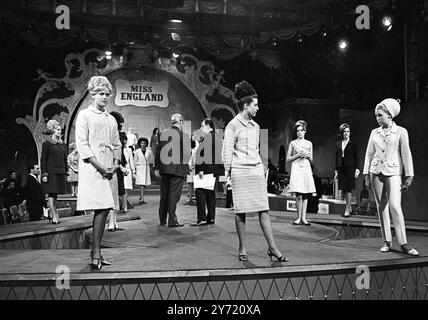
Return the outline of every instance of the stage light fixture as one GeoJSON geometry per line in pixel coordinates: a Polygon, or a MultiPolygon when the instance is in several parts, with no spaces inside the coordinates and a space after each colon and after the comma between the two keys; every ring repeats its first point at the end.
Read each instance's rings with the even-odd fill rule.
{"type": "Polygon", "coordinates": [[[303,42],[303,38],[302,38],[301,34],[299,34],[296,36],[296,40],[298,43],[302,43],[303,42]]]}
{"type": "Polygon", "coordinates": [[[111,57],[112,55],[112,49],[110,45],[109,45],[107,49],[106,48],[105,53],[106,57],[111,57]]]}
{"type": "Polygon", "coordinates": [[[170,19],[170,22],[175,23],[182,23],[183,21],[179,19],[170,19]]]}
{"type": "Polygon", "coordinates": [[[338,44],[338,46],[341,51],[345,51],[348,47],[348,42],[346,40],[342,39],[341,39],[338,44]]]}
{"type": "Polygon", "coordinates": [[[179,56],[179,54],[175,52],[173,52],[172,55],[174,59],[177,59],[179,56]]]}
{"type": "Polygon", "coordinates": [[[171,35],[172,40],[175,41],[179,41],[177,42],[181,41],[181,37],[179,33],[172,32],[171,35]]]}
{"type": "Polygon", "coordinates": [[[384,27],[387,30],[385,31],[390,31],[392,28],[392,20],[389,16],[385,16],[382,20],[382,23],[384,27]]]}

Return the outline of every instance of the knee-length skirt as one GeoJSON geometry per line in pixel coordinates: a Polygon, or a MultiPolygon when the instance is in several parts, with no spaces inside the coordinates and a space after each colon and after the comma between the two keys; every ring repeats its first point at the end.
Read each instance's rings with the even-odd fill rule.
{"type": "Polygon", "coordinates": [[[267,185],[264,173],[263,166],[250,168],[232,168],[231,173],[232,194],[235,213],[259,212],[269,210],[269,206],[267,190],[267,185]]]}
{"type": "Polygon", "coordinates": [[[316,190],[314,181],[311,166],[301,166],[297,164],[293,163],[291,168],[289,188],[289,192],[294,193],[311,194],[316,193],[316,190]]]}
{"type": "Polygon", "coordinates": [[[46,183],[42,182],[42,187],[43,193],[48,194],[65,194],[66,192],[66,175],[64,174],[49,174],[48,177],[48,182],[46,183]]]}
{"type": "Polygon", "coordinates": [[[351,167],[344,167],[342,168],[338,168],[338,189],[341,190],[346,191],[350,191],[355,189],[355,168],[351,167]]]}

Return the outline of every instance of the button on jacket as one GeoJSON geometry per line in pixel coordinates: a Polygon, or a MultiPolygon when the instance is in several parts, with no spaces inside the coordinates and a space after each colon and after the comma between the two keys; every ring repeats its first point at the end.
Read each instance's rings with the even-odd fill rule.
{"type": "Polygon", "coordinates": [[[363,174],[373,173],[374,174],[379,174],[381,173],[386,176],[401,175],[404,167],[404,172],[406,176],[414,176],[413,162],[409,142],[408,133],[406,129],[393,123],[393,124],[389,132],[385,134],[381,127],[372,130],[369,140],[366,152],[364,166],[363,174]]]}

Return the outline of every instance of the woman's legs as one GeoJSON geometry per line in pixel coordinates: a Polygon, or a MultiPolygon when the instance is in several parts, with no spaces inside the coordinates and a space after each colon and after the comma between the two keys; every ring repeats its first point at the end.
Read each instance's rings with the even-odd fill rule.
{"type": "Polygon", "coordinates": [[[276,246],[273,235],[271,222],[269,212],[267,211],[262,211],[260,212],[259,213],[259,222],[265,238],[268,244],[269,249],[272,253],[278,257],[279,257],[283,256],[276,246]]]}
{"type": "Polygon", "coordinates": [[[111,209],[109,213],[109,217],[108,230],[110,230],[114,231],[117,225],[117,211],[113,209],[111,209]]]}
{"type": "Polygon", "coordinates": [[[242,214],[235,214],[235,224],[238,235],[239,245],[239,255],[246,255],[245,235],[246,223],[246,214],[244,213],[242,214]]]}
{"type": "Polygon", "coordinates": [[[390,220],[389,213],[388,198],[385,183],[386,176],[380,175],[370,174],[370,177],[372,185],[373,192],[377,208],[381,229],[382,234],[385,241],[391,243],[392,239],[391,231],[390,226],[390,220]]]}
{"type": "Polygon", "coordinates": [[[307,206],[308,200],[308,194],[302,194],[301,197],[302,201],[301,199],[301,218],[300,218],[303,223],[308,223],[306,219],[307,206]]]}
{"type": "Polygon", "coordinates": [[[48,199],[49,206],[51,214],[52,221],[53,223],[57,223],[59,219],[56,206],[57,195],[53,194],[49,194],[48,199]]]}
{"type": "Polygon", "coordinates": [[[122,195],[123,203],[123,210],[125,213],[128,212],[128,192],[126,189],[123,196],[122,195]]]}
{"type": "Polygon", "coordinates": [[[297,220],[294,221],[295,224],[300,224],[302,217],[302,211],[303,207],[302,194],[296,193],[296,204],[298,216],[297,220]]]}
{"type": "Polygon", "coordinates": [[[140,185],[140,203],[144,202],[144,201],[145,185],[140,185]]]}
{"type": "Polygon", "coordinates": [[[401,176],[394,176],[386,177],[385,181],[386,189],[388,195],[389,205],[390,211],[394,226],[395,232],[399,245],[407,244],[407,242],[404,217],[401,206],[401,176]]]}
{"type": "Polygon", "coordinates": [[[92,263],[98,264],[98,261],[96,259],[100,259],[101,257],[101,244],[104,231],[107,217],[109,213],[110,209],[104,209],[100,210],[95,210],[94,212],[93,225],[93,241],[91,255],[93,259],[92,263]],[[96,260],[95,263],[94,262],[94,260],[96,260]]]}
{"type": "Polygon", "coordinates": [[[348,190],[345,190],[345,211],[344,216],[349,216],[351,212],[351,205],[352,191],[348,190]]]}

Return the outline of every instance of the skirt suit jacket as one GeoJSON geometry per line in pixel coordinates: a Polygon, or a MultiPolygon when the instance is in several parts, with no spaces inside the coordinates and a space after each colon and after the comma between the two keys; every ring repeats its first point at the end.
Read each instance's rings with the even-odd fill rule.
{"type": "Polygon", "coordinates": [[[113,190],[118,189],[111,185],[117,184],[117,179],[106,179],[97,171],[93,165],[88,162],[89,158],[95,156],[97,160],[107,168],[112,168],[114,159],[121,159],[121,146],[116,119],[105,110],[101,111],[92,105],[87,108],[79,112],[76,122],[76,146],[80,156],[79,161],[79,173],[78,177],[79,191],[77,199],[77,210],[86,210],[107,209],[111,208],[118,209],[115,204],[113,190]]]}
{"type": "Polygon", "coordinates": [[[338,188],[341,190],[351,190],[355,189],[355,169],[359,169],[359,153],[357,145],[350,139],[343,152],[343,157],[342,154],[342,139],[336,143],[336,163],[335,167],[338,172],[338,188]]]}
{"type": "Polygon", "coordinates": [[[406,129],[393,123],[393,124],[389,132],[386,135],[381,127],[372,130],[366,151],[363,173],[366,175],[370,173],[375,174],[382,174],[386,176],[401,175],[404,167],[404,172],[406,176],[414,176],[412,156],[409,144],[409,140],[408,133],[406,129]]]}
{"type": "Polygon", "coordinates": [[[47,177],[49,182],[42,182],[43,193],[61,194],[65,194],[65,184],[66,176],[68,171],[67,156],[67,147],[62,141],[58,142],[49,137],[47,141],[43,142],[42,146],[41,163],[41,177],[47,177]]]}

